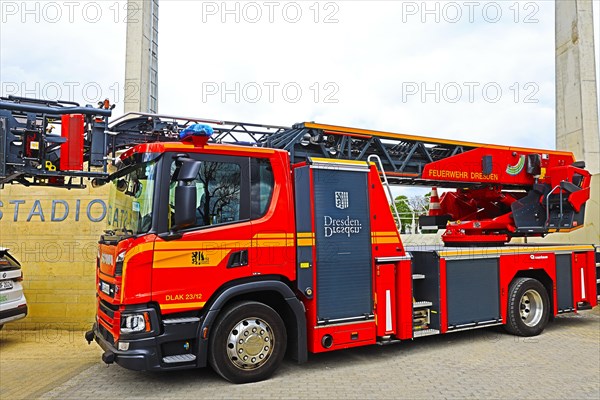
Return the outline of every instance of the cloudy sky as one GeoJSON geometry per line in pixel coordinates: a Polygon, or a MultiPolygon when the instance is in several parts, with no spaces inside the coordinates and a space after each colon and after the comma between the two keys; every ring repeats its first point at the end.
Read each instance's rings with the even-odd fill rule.
{"type": "MultiPolygon", "coordinates": [[[[554,148],[554,1],[416,1],[392,1],[204,2],[160,0],[159,37],[159,111],[163,113],[283,125],[311,121],[446,138],[545,148],[554,148]]],[[[118,103],[117,114],[122,113],[127,3],[109,0],[94,2],[26,2],[5,0],[1,3],[0,50],[1,93],[73,100],[83,103],[94,102],[107,97],[118,103]]]]}

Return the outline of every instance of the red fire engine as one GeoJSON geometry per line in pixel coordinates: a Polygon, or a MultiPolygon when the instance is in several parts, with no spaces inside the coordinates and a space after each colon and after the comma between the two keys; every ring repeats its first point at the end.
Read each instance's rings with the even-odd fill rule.
{"type": "Polygon", "coordinates": [[[519,336],[539,335],[555,315],[593,308],[597,303],[594,246],[586,245],[509,244],[510,238],[539,236],[582,227],[591,176],[568,152],[479,144],[309,123],[297,124],[290,128],[139,114],[108,123],[105,117],[83,108],[15,103],[3,104],[11,136],[19,133],[18,113],[61,115],[65,140],[55,140],[28,122],[20,137],[36,139],[46,155],[51,153],[53,143],[66,146],[74,135],[83,141],[84,162],[91,162],[138,137],[134,146],[120,154],[117,171],[111,175],[82,170],[81,160],[63,170],[72,151],[66,147],[59,161],[37,162],[47,168],[4,166],[3,180],[65,186],[67,176],[96,176],[95,184],[109,184],[108,229],[100,241],[97,266],[97,321],[85,337],[104,348],[103,361],[136,370],[172,370],[210,366],[222,376],[235,383],[259,381],[273,375],[286,353],[299,362],[306,362],[308,354],[374,344],[386,344],[425,336],[498,325],[519,336]],[[422,220],[421,224],[445,229],[443,246],[404,247],[386,197],[387,182],[453,187],[441,197],[440,208],[422,220]],[[251,144],[225,144],[227,137],[243,135],[251,144]]]}

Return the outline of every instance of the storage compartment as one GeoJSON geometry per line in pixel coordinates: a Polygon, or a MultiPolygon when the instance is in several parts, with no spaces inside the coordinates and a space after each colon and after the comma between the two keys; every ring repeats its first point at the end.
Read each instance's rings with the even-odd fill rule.
{"type": "Polygon", "coordinates": [[[447,260],[446,266],[448,329],[457,329],[470,326],[474,326],[484,323],[493,323],[501,320],[500,307],[498,258],[480,258],[478,259],[469,259],[447,260]]]}
{"type": "Polygon", "coordinates": [[[371,253],[371,243],[369,209],[367,190],[367,166],[362,170],[321,169],[311,166],[314,200],[314,219],[316,243],[316,260],[315,264],[316,280],[317,318],[319,324],[373,318],[372,278],[373,272],[371,253]]]}
{"type": "Polygon", "coordinates": [[[414,336],[425,336],[439,333],[440,329],[440,318],[441,314],[440,301],[440,259],[435,251],[411,251],[413,270],[412,274],[413,290],[413,305],[412,321],[414,336]]]}
{"type": "Polygon", "coordinates": [[[558,254],[555,256],[556,264],[556,292],[558,312],[566,312],[574,310],[573,292],[572,287],[573,286],[572,277],[571,254],[558,254]]]}

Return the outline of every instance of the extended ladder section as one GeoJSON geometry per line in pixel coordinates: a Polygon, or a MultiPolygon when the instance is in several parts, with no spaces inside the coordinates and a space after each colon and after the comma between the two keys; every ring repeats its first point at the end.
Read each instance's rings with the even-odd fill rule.
{"type": "Polygon", "coordinates": [[[0,185],[14,182],[28,186],[33,185],[59,186],[68,188],[75,187],[84,187],[84,179],[107,173],[105,158],[105,132],[109,117],[112,112],[109,108],[98,109],[90,107],[80,107],[78,103],[59,101],[47,101],[14,97],[0,98],[0,185]],[[91,173],[91,167],[102,168],[97,174],[91,173]],[[84,170],[84,161],[87,166],[84,170]]]}
{"type": "Polygon", "coordinates": [[[99,103],[99,108],[89,106],[81,107],[78,103],[63,101],[50,101],[10,96],[0,99],[0,184],[17,183],[29,186],[53,186],[67,188],[83,188],[87,179],[107,177],[110,164],[115,161],[118,153],[137,144],[180,140],[179,133],[191,124],[201,124],[211,126],[214,132],[212,141],[258,146],[265,136],[278,134],[285,131],[287,127],[218,120],[211,119],[142,113],[129,113],[109,122],[114,106],[105,101],[99,103]]]}
{"type": "Polygon", "coordinates": [[[106,102],[99,103],[100,108],[82,107],[75,103],[9,97],[0,99],[0,184],[13,183],[67,187],[84,187],[84,178],[107,177],[109,165],[120,151],[141,143],[164,141],[178,141],[180,132],[193,124],[207,125],[214,134],[209,141],[288,150],[293,163],[303,162],[311,158],[363,161],[375,159],[386,183],[431,186],[457,189],[441,194],[439,214],[420,225],[447,228],[443,241],[456,245],[475,243],[491,245],[508,242],[513,237],[542,236],[552,232],[573,230],[583,226],[586,202],[589,198],[591,176],[570,152],[532,149],[476,143],[305,122],[290,127],[209,119],[140,113],[129,113],[109,123],[112,106],[106,102]]]}
{"type": "Polygon", "coordinates": [[[310,157],[364,161],[374,160],[381,172],[384,186],[389,188],[388,183],[456,188],[455,192],[447,192],[442,195],[438,215],[421,220],[421,225],[447,229],[443,242],[456,246],[471,245],[498,245],[508,242],[513,237],[544,236],[549,233],[577,229],[584,225],[585,202],[589,199],[591,176],[582,162],[577,163],[570,152],[513,147],[434,138],[305,122],[258,139],[258,145],[283,149],[289,151],[293,162],[301,162],[310,157]]]}
{"type": "Polygon", "coordinates": [[[287,130],[278,135],[264,137],[260,142],[263,146],[280,148],[288,150],[295,162],[305,160],[307,156],[363,161],[367,161],[370,156],[375,155],[381,159],[383,170],[392,184],[398,184],[402,183],[430,185],[435,184],[434,180],[422,181],[422,175],[425,166],[429,163],[457,155],[484,145],[459,141],[454,141],[410,135],[305,122],[294,125],[292,129],[287,130]]]}

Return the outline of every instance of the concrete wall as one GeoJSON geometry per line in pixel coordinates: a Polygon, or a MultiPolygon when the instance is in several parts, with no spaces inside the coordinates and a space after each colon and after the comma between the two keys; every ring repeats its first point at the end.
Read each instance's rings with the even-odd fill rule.
{"type": "Polygon", "coordinates": [[[593,17],[591,0],[556,0],[556,33],[555,37],[556,49],[556,145],[557,149],[572,151],[575,155],[576,159],[585,161],[588,170],[594,174],[600,173],[600,135],[598,123],[598,100],[596,90],[596,76],[593,17]]]}
{"type": "Polygon", "coordinates": [[[128,9],[135,11],[128,13],[126,43],[125,93],[124,106],[125,112],[147,112],[154,113],[158,112],[158,0],[128,0],[128,9]]]}
{"type": "Polygon", "coordinates": [[[0,192],[0,246],[10,248],[12,253],[21,261],[24,274],[24,286],[30,312],[27,318],[10,324],[13,329],[41,329],[47,326],[69,329],[81,329],[93,323],[95,312],[95,262],[99,235],[105,227],[107,187],[95,189],[71,190],[6,185],[0,192]]]}

